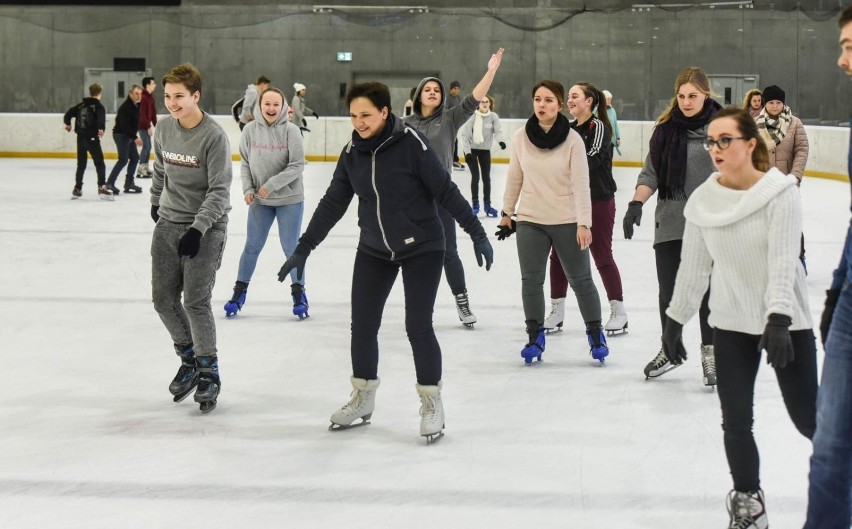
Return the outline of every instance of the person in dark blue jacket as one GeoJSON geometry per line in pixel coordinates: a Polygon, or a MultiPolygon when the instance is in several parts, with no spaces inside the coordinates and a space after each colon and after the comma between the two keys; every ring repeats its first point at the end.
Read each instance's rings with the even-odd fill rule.
{"type": "Polygon", "coordinates": [[[293,268],[301,276],[308,256],[324,239],[345,213],[353,197],[357,194],[360,235],[354,264],[352,288],[351,356],[353,368],[351,401],[332,415],[330,430],[341,429],[367,424],[375,406],[375,391],[379,384],[377,338],[385,302],[401,269],[405,294],[406,330],[413,351],[417,380],[416,388],[421,400],[421,434],[430,443],[443,435],[444,415],[441,397],[442,358],[440,348],[432,326],[433,309],[442,273],[445,246],[444,231],[436,206],[444,207],[472,239],[478,264],[489,270],[493,260],[493,251],[482,226],[425,137],[392,114],[389,89],[381,83],[368,82],[352,86],[346,97],[354,130],[350,141],[342,151],[330,185],[317,207],[293,254],[286,260],[279,273],[279,281],[285,280],[293,268]]]}

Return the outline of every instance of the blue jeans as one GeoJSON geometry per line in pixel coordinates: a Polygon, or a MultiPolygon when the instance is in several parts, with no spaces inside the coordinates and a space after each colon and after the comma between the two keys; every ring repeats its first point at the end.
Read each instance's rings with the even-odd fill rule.
{"type": "Polygon", "coordinates": [[[148,134],[148,129],[139,129],[138,134],[139,137],[142,141],[142,146],[139,155],[139,165],[147,165],[149,161],[151,148],[151,138],[148,134]]]}
{"type": "MultiPolygon", "coordinates": [[[[247,219],[247,234],[245,246],[240,259],[237,280],[249,283],[254,273],[259,255],[265,244],[273,221],[277,219],[280,243],[286,257],[292,255],[297,245],[300,233],[304,210],[304,202],[280,206],[267,206],[254,203],[250,206],[247,219]]],[[[295,283],[304,285],[306,270],[299,280],[296,276],[296,271],[294,268],[290,273],[291,280],[295,283]]]]}
{"type": "Polygon", "coordinates": [[[123,168],[127,165],[127,170],[125,178],[125,185],[133,184],[137,165],[139,161],[139,157],[135,142],[135,137],[130,136],[118,133],[113,133],[113,136],[117,150],[118,156],[118,160],[112,170],[107,180],[107,185],[115,185],[117,179],[123,168]]]}
{"type": "Polygon", "coordinates": [[[811,459],[808,514],[805,529],[849,529],[852,516],[852,284],[846,282],[838,300],[825,346],[825,354],[821,381],[817,401],[817,429],[813,439],[814,451],[811,459]]]}

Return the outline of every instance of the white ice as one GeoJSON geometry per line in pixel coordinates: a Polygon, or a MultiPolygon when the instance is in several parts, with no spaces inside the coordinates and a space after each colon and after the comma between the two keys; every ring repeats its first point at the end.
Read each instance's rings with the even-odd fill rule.
{"type": "MultiPolygon", "coordinates": [[[[526,340],[515,241],[492,241],[497,258],[490,273],[477,267],[468,237],[458,232],[472,306],[479,320],[473,331],[460,326],[449,287],[442,283],[433,320],[444,355],[446,437],[429,447],[420,436],[413,362],[404,329],[402,291],[399,280],[388,302],[380,338],[382,384],[372,425],[350,431],[328,432],[329,415],[350,398],[349,322],[351,273],[358,232],[354,205],[308,262],[307,285],[311,318],[299,322],[292,314],[288,286],[275,280],[283,258],[274,227],[240,315],[227,321],[221,308],[231,293],[244,240],[246,212],[238,177],[234,180],[229,238],[213,296],[223,386],[217,410],[203,416],[191,398],[174,405],[167,388],[179,364],[150,300],[149,180],[140,180],[143,196],[119,196],[114,203],[97,200],[94,169],[87,171],[83,199],[72,201],[74,160],[0,159],[0,234],[0,295],[0,528],[170,528],[174,527],[417,528],[722,528],[727,522],[725,495],[732,486],[723,448],[718,397],[701,385],[697,320],[685,326],[688,364],[659,379],[646,382],[641,369],[659,350],[657,291],[652,245],[654,201],[649,203],[633,241],[623,239],[620,222],[639,169],[616,169],[618,192],[614,252],[623,278],[630,333],[610,339],[611,353],[604,368],[590,358],[581,319],[569,299],[565,332],[549,336],[543,364],[525,367],[519,353],[526,340]]],[[[773,372],[762,364],[756,391],[755,432],[761,455],[761,477],[772,527],[800,528],[805,514],[810,443],[798,434],[787,416],[773,372]]],[[[810,308],[816,323],[849,220],[849,184],[807,177],[803,185],[810,308]]],[[[307,221],[330,179],[334,164],[311,162],[306,168],[307,221]]],[[[499,210],[507,165],[494,167],[493,199],[499,210]]],[[[465,196],[469,195],[469,173],[452,174],[465,196]]],[[[490,235],[496,230],[496,219],[481,218],[490,235]]],[[[603,288],[597,283],[608,316],[603,288]]]]}

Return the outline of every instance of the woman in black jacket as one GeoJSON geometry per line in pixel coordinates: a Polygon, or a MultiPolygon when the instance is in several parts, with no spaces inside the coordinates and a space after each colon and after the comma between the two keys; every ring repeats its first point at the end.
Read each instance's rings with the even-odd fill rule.
{"type": "Polygon", "coordinates": [[[473,240],[477,263],[489,270],[493,259],[493,251],[481,224],[424,137],[392,114],[389,89],[381,83],[370,82],[353,85],[346,97],[354,130],[352,139],[342,151],[330,185],[317,207],[293,255],[286,260],[278,275],[282,282],[294,267],[301,276],[307,258],[345,213],[354,195],[359,197],[358,214],[361,231],[353,270],[351,355],[353,367],[352,384],[354,389],[351,401],[332,415],[330,429],[334,430],[367,424],[375,406],[375,391],[379,384],[377,338],[384,306],[398,273],[402,271],[406,310],[406,331],[413,350],[417,380],[416,388],[421,400],[421,434],[430,443],[443,435],[444,415],[441,397],[441,352],[432,325],[432,313],[442,273],[445,243],[443,227],[435,204],[446,209],[473,240]]]}

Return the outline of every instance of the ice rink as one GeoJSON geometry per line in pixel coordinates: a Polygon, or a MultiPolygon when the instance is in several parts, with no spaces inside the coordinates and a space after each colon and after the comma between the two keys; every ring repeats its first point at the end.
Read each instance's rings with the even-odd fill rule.
{"type": "MultiPolygon", "coordinates": [[[[307,262],[307,288],[311,318],[299,322],[292,314],[288,283],[278,284],[276,274],[284,259],[274,227],[239,316],[226,320],[222,306],[230,296],[245,238],[246,211],[238,177],[234,180],[229,238],[214,292],[222,386],[218,409],[203,416],[191,398],[175,405],[167,388],[180,362],[151,302],[149,180],[136,180],[146,193],[105,202],[97,198],[94,169],[89,165],[82,199],[72,201],[74,159],[0,159],[1,304],[0,309],[0,527],[7,528],[408,528],[720,528],[726,525],[725,495],[732,486],[723,448],[718,397],[702,385],[697,319],[685,325],[688,364],[659,379],[644,381],[643,367],[659,350],[657,287],[652,246],[654,198],[645,206],[642,225],[631,242],[623,239],[621,220],[639,169],[616,168],[618,191],[614,252],[623,278],[630,333],[609,339],[611,353],[604,368],[590,358],[582,321],[569,294],[564,332],[548,336],[543,364],[525,367],[518,352],[526,342],[515,241],[492,240],[496,257],[490,272],[477,268],[469,238],[458,232],[472,308],[479,320],[473,331],[460,325],[448,286],[442,283],[433,320],[444,355],[445,438],[429,447],[420,436],[413,362],[404,329],[401,279],[388,300],[380,340],[382,381],[371,425],[351,431],[328,432],[329,415],[349,399],[349,288],[358,231],[354,205],[307,262]]],[[[769,520],[773,528],[801,528],[806,507],[809,442],[797,433],[787,415],[772,370],[762,363],[756,393],[756,432],[769,520]]],[[[850,189],[847,183],[806,177],[803,186],[810,309],[817,322],[849,220],[850,189]]],[[[335,164],[310,162],[305,168],[306,225],[328,182],[335,164]]],[[[496,165],[493,174],[494,204],[500,208],[507,165],[496,165]]],[[[465,196],[470,196],[468,171],[452,174],[465,196]]],[[[491,236],[497,219],[481,218],[491,236]]],[[[608,307],[602,285],[595,276],[603,306],[608,307]]]]}

